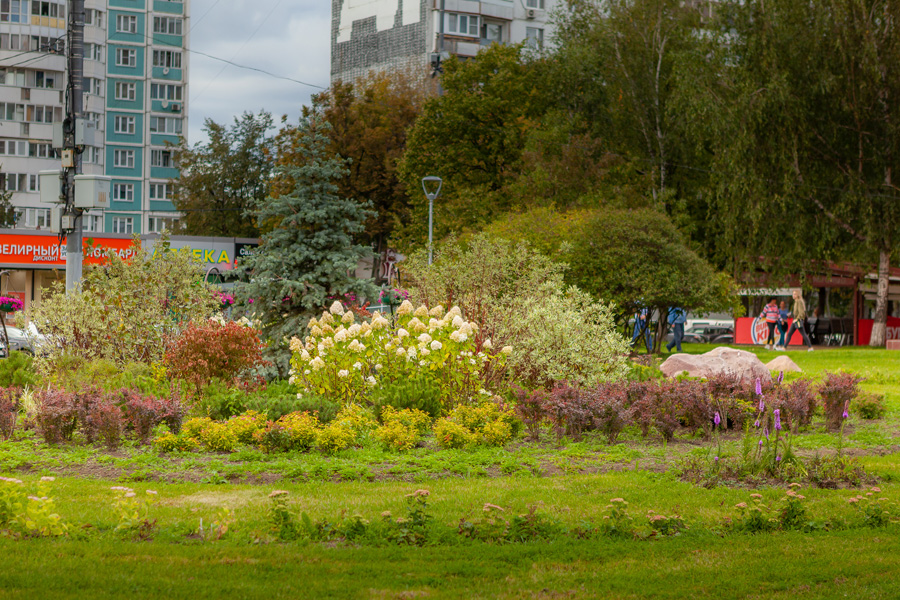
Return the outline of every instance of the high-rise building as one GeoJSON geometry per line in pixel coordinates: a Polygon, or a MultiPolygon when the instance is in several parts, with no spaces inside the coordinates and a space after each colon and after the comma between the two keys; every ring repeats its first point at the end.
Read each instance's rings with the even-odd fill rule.
{"type": "Polygon", "coordinates": [[[331,79],[351,81],[371,70],[427,64],[433,54],[444,52],[464,57],[474,57],[481,48],[492,43],[518,43],[524,41],[532,47],[540,47],[549,39],[552,26],[548,15],[558,0],[332,0],[331,79]]]}
{"type": "MultiPolygon", "coordinates": [[[[159,231],[177,221],[178,215],[171,201],[172,187],[168,180],[179,175],[166,142],[177,143],[179,135],[187,129],[188,19],[190,0],[85,0],[84,69],[84,117],[96,125],[95,142],[82,153],[82,167],[85,174],[104,174],[112,177],[110,209],[84,215],[85,232],[142,233],[159,231]]],[[[19,215],[15,228],[48,229],[51,210],[39,199],[38,172],[60,168],[60,161],[51,146],[53,122],[62,121],[65,109],[67,0],[0,0],[0,185],[13,192],[12,201],[19,215]]]]}

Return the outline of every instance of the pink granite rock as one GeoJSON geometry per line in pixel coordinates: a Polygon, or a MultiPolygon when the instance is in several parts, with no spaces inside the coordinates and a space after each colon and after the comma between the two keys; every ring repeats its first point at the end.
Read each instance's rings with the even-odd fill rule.
{"type": "Polygon", "coordinates": [[[764,383],[769,383],[772,379],[769,369],[759,359],[756,355],[750,352],[727,347],[718,347],[702,355],[677,354],[670,356],[660,367],[661,371],[668,377],[673,377],[683,372],[690,376],[707,378],[725,373],[738,376],[745,383],[754,381],[758,378],[764,383]]]}

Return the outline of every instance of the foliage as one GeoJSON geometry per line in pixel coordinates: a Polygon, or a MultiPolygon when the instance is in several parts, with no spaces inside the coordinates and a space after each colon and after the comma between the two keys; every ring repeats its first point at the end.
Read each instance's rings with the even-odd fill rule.
{"type": "Polygon", "coordinates": [[[537,506],[533,504],[528,507],[528,512],[517,515],[513,515],[508,519],[504,517],[505,509],[495,504],[487,503],[482,507],[482,516],[470,519],[466,517],[460,518],[457,533],[465,537],[491,543],[520,542],[549,538],[560,531],[559,525],[543,513],[537,511],[537,506]]]}
{"type": "Polygon", "coordinates": [[[628,502],[621,498],[613,498],[605,508],[600,527],[601,533],[608,536],[633,537],[635,532],[633,519],[628,512],[628,502]]]}
{"type": "Polygon", "coordinates": [[[374,431],[374,437],[380,441],[385,447],[400,451],[407,450],[413,447],[419,442],[426,431],[431,420],[430,416],[422,411],[415,409],[408,409],[397,410],[391,406],[386,406],[382,412],[381,417],[383,424],[374,431]]]}
{"type": "Polygon", "coordinates": [[[514,384],[511,389],[515,402],[515,410],[517,415],[522,422],[528,434],[529,440],[538,440],[540,436],[540,426],[545,416],[548,395],[546,391],[542,389],[538,389],[530,391],[524,389],[514,384]]]}
{"type": "Polygon", "coordinates": [[[853,404],[854,412],[858,414],[861,418],[869,420],[883,419],[887,411],[885,403],[884,395],[862,392],[853,404]]]}
{"type": "MultiPolygon", "coordinates": [[[[318,438],[319,422],[315,415],[305,412],[294,412],[279,419],[276,424],[287,434],[286,445],[284,449],[307,450],[313,446],[318,438]]],[[[274,438],[277,431],[267,432],[268,436],[274,438]]],[[[269,445],[275,445],[271,441],[269,445]]]]}
{"type": "MultiPolygon", "coordinates": [[[[292,359],[292,379],[307,391],[332,397],[346,405],[363,402],[373,389],[400,381],[430,379],[433,384],[440,387],[440,399],[445,411],[460,402],[471,402],[479,396],[488,393],[483,387],[482,375],[489,367],[501,372],[510,348],[496,352],[488,341],[483,342],[479,351],[475,324],[463,320],[457,307],[444,314],[443,307],[437,306],[430,310],[423,305],[414,310],[411,302],[405,301],[398,309],[393,323],[376,312],[371,322],[355,323],[353,312],[345,312],[338,301],[317,320],[311,319],[308,326],[311,335],[303,341],[297,338],[291,339],[292,359]]],[[[433,406],[423,404],[422,408],[434,410],[433,406]]]]}
{"type": "Polygon", "coordinates": [[[356,439],[354,432],[351,428],[340,423],[336,421],[318,431],[317,440],[317,448],[327,454],[332,454],[345,449],[353,445],[356,439]]]}
{"type": "Polygon", "coordinates": [[[268,495],[271,501],[268,514],[271,529],[280,540],[287,541],[297,538],[299,531],[295,516],[288,510],[287,501],[288,492],[283,490],[275,490],[268,495]]]}
{"type": "Polygon", "coordinates": [[[149,540],[156,526],[156,521],[149,518],[150,508],[156,501],[157,491],[147,490],[144,495],[137,494],[133,489],[121,486],[115,486],[111,488],[115,493],[115,499],[113,503],[113,510],[118,520],[115,530],[120,535],[141,540],[149,540]]]}
{"type": "Polygon", "coordinates": [[[863,519],[864,524],[870,527],[875,528],[884,527],[893,522],[897,522],[899,515],[896,504],[885,497],[876,497],[876,495],[882,493],[880,488],[874,487],[867,491],[849,499],[848,502],[858,510],[863,519]]]}
{"type": "Polygon", "coordinates": [[[317,119],[302,119],[299,128],[296,166],[282,168],[294,184],[293,190],[276,198],[258,200],[250,211],[259,224],[270,223],[272,229],[262,235],[259,248],[242,263],[241,270],[248,278],[247,282],[235,288],[237,306],[255,318],[272,354],[283,353],[283,341],[302,329],[302,324],[325,303],[328,297],[352,292],[359,296],[375,296],[371,280],[356,279],[355,272],[359,260],[372,251],[353,242],[353,236],[361,232],[373,213],[355,200],[340,197],[337,183],[346,173],[345,161],[328,154],[328,126],[317,119]]]}
{"type": "Polygon", "coordinates": [[[444,448],[460,448],[474,445],[503,446],[521,431],[522,423],[517,419],[513,410],[494,401],[486,401],[476,405],[459,405],[449,413],[447,417],[437,420],[434,425],[434,432],[437,443],[444,448]]]}
{"type": "Polygon", "coordinates": [[[32,486],[26,486],[20,479],[0,477],[0,530],[5,529],[19,537],[56,537],[66,535],[70,528],[54,510],[54,499],[50,497],[50,483],[54,481],[54,477],[42,477],[38,483],[32,486]]]}
{"type": "Polygon", "coordinates": [[[39,431],[47,444],[58,444],[63,441],[70,441],[77,425],[78,408],[74,394],[53,388],[49,388],[36,392],[36,399],[38,406],[36,421],[39,431]]]}
{"type": "Polygon", "coordinates": [[[177,435],[167,432],[155,438],[152,443],[154,447],[157,451],[165,453],[176,452],[189,452],[199,449],[199,442],[194,438],[187,435],[183,432],[177,435]]]}
{"type": "Polygon", "coordinates": [[[238,434],[227,424],[215,422],[209,422],[199,433],[199,440],[202,445],[207,451],[216,452],[233,452],[238,443],[238,434]]]}
{"type": "Polygon", "coordinates": [[[180,177],[173,182],[175,188],[173,203],[182,214],[181,223],[186,234],[193,235],[231,237],[258,237],[259,231],[258,224],[247,213],[255,204],[268,198],[271,173],[274,166],[273,139],[267,135],[273,124],[271,115],[263,110],[257,116],[247,111],[229,127],[206,118],[203,129],[210,141],[189,146],[186,137],[182,137],[174,152],[174,162],[179,165],[180,177]]]}
{"type": "Polygon", "coordinates": [[[6,440],[11,438],[15,430],[18,414],[21,394],[21,390],[14,387],[4,387],[0,389],[0,439],[6,440]]]}
{"type": "Polygon", "coordinates": [[[180,398],[176,395],[161,399],[154,396],[141,394],[132,390],[121,390],[119,402],[123,405],[128,422],[133,428],[138,439],[141,444],[148,444],[153,428],[160,423],[165,422],[173,433],[177,434],[180,429],[185,410],[180,398]]]}
{"type": "Polygon", "coordinates": [[[0,362],[0,387],[33,387],[36,383],[36,374],[33,365],[33,358],[26,353],[18,351],[11,351],[9,356],[0,362]]]}
{"type": "Polygon", "coordinates": [[[858,384],[864,379],[850,373],[833,373],[825,372],[824,380],[817,391],[822,400],[826,419],[826,426],[831,430],[838,430],[843,423],[851,403],[859,394],[858,384]]]}
{"type": "Polygon", "coordinates": [[[388,381],[374,388],[371,393],[371,400],[376,418],[382,419],[383,412],[390,408],[399,410],[412,409],[424,412],[432,418],[440,417],[443,408],[441,400],[442,392],[440,383],[431,378],[429,372],[423,372],[408,378],[398,378],[392,381],[388,381]]]}
{"type": "Polygon", "coordinates": [[[234,435],[238,444],[252,444],[255,440],[256,433],[266,427],[267,422],[266,415],[251,410],[228,420],[226,424],[228,428],[234,435]]]}
{"type": "Polygon", "coordinates": [[[165,365],[169,374],[173,377],[193,382],[198,392],[214,378],[225,380],[237,379],[263,364],[262,347],[258,333],[254,328],[234,321],[222,322],[211,319],[205,322],[190,323],[168,342],[166,350],[165,365]]]}
{"type": "Polygon", "coordinates": [[[107,252],[105,264],[86,266],[82,285],[77,292],[66,294],[62,283],[55,284],[51,293],[44,296],[32,319],[40,331],[55,341],[48,345],[48,353],[35,359],[39,372],[53,374],[58,363],[74,360],[105,359],[121,367],[130,362],[156,363],[162,358],[165,339],[192,320],[204,320],[217,309],[217,302],[202,280],[189,248],[170,249],[167,236],[163,235],[157,241],[151,256],[143,249],[139,240],[121,257],[113,251],[107,252]]]}

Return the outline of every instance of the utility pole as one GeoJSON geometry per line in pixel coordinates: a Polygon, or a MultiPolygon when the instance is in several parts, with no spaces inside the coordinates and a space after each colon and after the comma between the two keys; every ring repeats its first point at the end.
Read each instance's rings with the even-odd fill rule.
{"type": "Polygon", "coordinates": [[[59,231],[67,233],[66,253],[66,289],[68,293],[76,288],[82,277],[83,250],[82,231],[83,224],[82,215],[83,211],[75,206],[75,175],[81,173],[81,156],[84,140],[75,138],[84,136],[83,105],[84,22],[84,0],[68,0],[68,19],[66,47],[67,59],[66,115],[63,124],[64,143],[62,152],[61,195],[65,203],[59,231]],[[80,128],[81,136],[75,135],[80,128]]]}

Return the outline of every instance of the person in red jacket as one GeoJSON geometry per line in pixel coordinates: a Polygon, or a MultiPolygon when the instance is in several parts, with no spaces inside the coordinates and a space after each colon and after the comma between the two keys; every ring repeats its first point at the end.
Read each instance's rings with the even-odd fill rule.
{"type": "Polygon", "coordinates": [[[766,344],[766,349],[773,350],[775,342],[775,329],[780,317],[780,313],[777,305],[776,298],[771,297],[761,313],[759,318],[765,318],[766,325],[768,330],[768,334],[766,344]]]}

